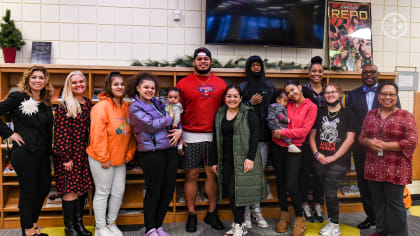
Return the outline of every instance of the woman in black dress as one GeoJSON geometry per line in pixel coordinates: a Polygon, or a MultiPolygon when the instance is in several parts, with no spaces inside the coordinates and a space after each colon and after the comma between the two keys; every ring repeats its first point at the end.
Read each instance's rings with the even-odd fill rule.
{"type": "Polygon", "coordinates": [[[80,235],[87,236],[93,235],[83,227],[83,211],[88,191],[92,189],[93,185],[92,179],[90,175],[86,149],[89,140],[90,120],[90,110],[92,106],[91,102],[83,96],[86,90],[86,78],[82,72],[78,71],[73,71],[66,78],[63,90],[63,99],[56,111],[54,126],[54,139],[53,158],[57,191],[59,196],[63,198],[62,204],[64,216],[65,234],[71,236],[76,236],[80,235]]]}
{"type": "Polygon", "coordinates": [[[37,223],[44,201],[50,190],[51,186],[51,166],[50,162],[53,119],[53,115],[50,107],[53,88],[49,81],[49,76],[46,69],[41,66],[32,66],[25,71],[17,86],[18,91],[10,93],[8,97],[0,104],[0,115],[8,114],[12,118],[14,130],[10,129],[0,118],[0,136],[4,139],[8,138],[13,141],[13,146],[10,159],[13,166],[16,172],[20,190],[19,199],[19,210],[21,226],[23,235],[47,235],[40,233],[37,223]]]}

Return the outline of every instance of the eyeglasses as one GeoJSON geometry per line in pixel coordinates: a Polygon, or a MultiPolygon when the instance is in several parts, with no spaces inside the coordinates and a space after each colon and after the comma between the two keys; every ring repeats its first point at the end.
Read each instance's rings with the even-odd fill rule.
{"type": "Polygon", "coordinates": [[[323,94],[328,95],[336,94],[339,92],[337,91],[328,91],[330,92],[326,92],[323,94]]]}
{"type": "Polygon", "coordinates": [[[374,70],[372,71],[366,71],[368,70],[364,71],[361,73],[366,74],[375,74],[378,72],[374,70]]]}
{"type": "Polygon", "coordinates": [[[380,93],[378,94],[382,97],[388,97],[393,98],[397,96],[397,94],[389,93],[380,93]]]}

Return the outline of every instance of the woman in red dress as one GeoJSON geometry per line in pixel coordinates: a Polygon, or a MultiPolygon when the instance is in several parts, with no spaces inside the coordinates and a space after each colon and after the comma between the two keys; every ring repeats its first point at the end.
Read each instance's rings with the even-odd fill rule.
{"type": "Polygon", "coordinates": [[[89,170],[86,148],[88,144],[90,125],[90,110],[92,106],[91,102],[84,95],[86,88],[86,78],[81,71],[73,71],[66,78],[63,90],[63,99],[56,110],[54,126],[54,138],[53,159],[56,184],[58,195],[63,198],[62,204],[64,216],[65,232],[66,236],[91,236],[91,232],[87,231],[83,225],[83,211],[88,191],[92,189],[93,184],[89,170]]]}
{"type": "Polygon", "coordinates": [[[404,187],[412,182],[412,156],[418,141],[417,129],[413,115],[407,111],[396,107],[398,92],[398,88],[396,84],[392,83],[384,83],[379,86],[378,100],[380,107],[372,110],[368,112],[363,123],[361,133],[359,137],[359,142],[363,145],[367,147],[367,151],[365,165],[365,179],[369,181],[369,187],[372,194],[373,206],[376,217],[376,235],[408,235],[407,218],[403,197],[404,187]]]}

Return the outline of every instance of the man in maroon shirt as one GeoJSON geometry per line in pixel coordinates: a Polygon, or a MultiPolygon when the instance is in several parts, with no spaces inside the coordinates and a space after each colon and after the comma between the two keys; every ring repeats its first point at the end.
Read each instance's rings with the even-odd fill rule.
{"type": "Polygon", "coordinates": [[[184,142],[183,156],[183,166],[185,170],[185,178],[184,189],[185,197],[189,214],[186,229],[187,232],[196,232],[197,228],[197,216],[195,212],[195,202],[197,191],[197,182],[199,175],[199,168],[204,168],[207,177],[205,183],[205,190],[208,197],[209,207],[204,221],[215,229],[220,230],[225,229],[219,218],[216,211],[217,197],[217,189],[216,176],[209,165],[210,155],[216,154],[212,152],[213,128],[214,118],[216,113],[222,102],[224,92],[226,88],[226,83],[220,78],[211,73],[211,52],[206,48],[199,48],[194,51],[194,72],[190,75],[182,79],[178,82],[177,86],[181,91],[181,103],[184,109],[181,121],[183,128],[183,133],[182,137],[184,142]]]}

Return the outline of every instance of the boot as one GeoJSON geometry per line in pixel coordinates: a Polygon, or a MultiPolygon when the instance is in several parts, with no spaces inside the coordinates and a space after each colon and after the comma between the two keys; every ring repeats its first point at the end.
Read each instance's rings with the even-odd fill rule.
{"type": "Polygon", "coordinates": [[[305,234],[306,226],[306,221],[304,217],[303,216],[301,217],[296,217],[295,220],[294,228],[292,234],[292,236],[303,236],[305,234]]]}
{"type": "Polygon", "coordinates": [[[289,216],[287,211],[281,211],[280,216],[280,218],[277,224],[276,225],[276,232],[281,233],[287,232],[287,229],[290,222],[289,216]]]}
{"type": "Polygon", "coordinates": [[[77,200],[69,201],[64,201],[63,199],[62,204],[63,212],[64,216],[65,234],[67,236],[80,236],[80,235],[76,229],[75,227],[74,220],[74,213],[77,200]]]}
{"type": "Polygon", "coordinates": [[[92,236],[92,233],[85,228],[83,224],[83,210],[85,205],[85,201],[86,197],[88,194],[84,194],[86,195],[82,195],[77,198],[76,203],[74,214],[74,222],[76,230],[78,231],[81,236],[92,236]]]}

